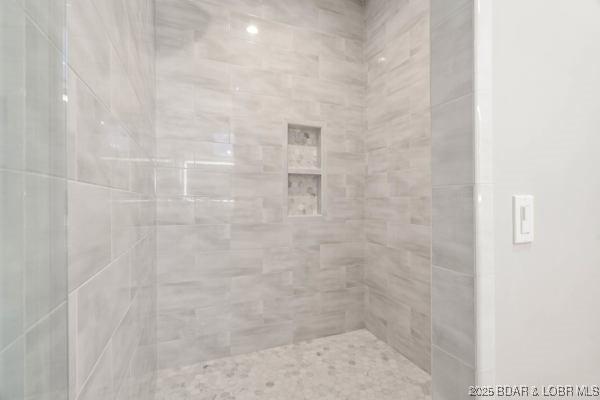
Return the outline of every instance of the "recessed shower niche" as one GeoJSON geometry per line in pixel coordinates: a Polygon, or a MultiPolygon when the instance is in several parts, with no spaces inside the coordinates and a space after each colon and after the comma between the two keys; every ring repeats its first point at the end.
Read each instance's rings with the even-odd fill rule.
{"type": "Polygon", "coordinates": [[[287,131],[287,160],[288,216],[317,216],[322,215],[322,151],[321,128],[294,124],[289,124],[287,131]]]}

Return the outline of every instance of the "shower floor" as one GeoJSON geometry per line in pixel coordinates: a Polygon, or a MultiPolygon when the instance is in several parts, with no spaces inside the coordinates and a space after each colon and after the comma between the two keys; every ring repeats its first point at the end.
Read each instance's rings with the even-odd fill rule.
{"type": "Polygon", "coordinates": [[[257,400],[411,400],[430,399],[430,376],[365,329],[353,332],[227,358],[220,359],[180,368],[159,371],[157,400],[257,400]]]}

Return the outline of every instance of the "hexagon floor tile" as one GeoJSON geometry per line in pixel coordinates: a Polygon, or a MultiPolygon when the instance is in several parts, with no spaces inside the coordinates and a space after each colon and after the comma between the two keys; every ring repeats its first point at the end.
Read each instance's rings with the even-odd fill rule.
{"type": "Polygon", "coordinates": [[[365,329],[348,333],[217,360],[180,368],[159,371],[157,400],[405,400],[430,400],[430,376],[365,329]]]}

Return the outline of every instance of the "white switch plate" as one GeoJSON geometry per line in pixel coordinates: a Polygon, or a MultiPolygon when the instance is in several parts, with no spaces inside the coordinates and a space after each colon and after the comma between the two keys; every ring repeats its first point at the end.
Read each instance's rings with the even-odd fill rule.
{"type": "Polygon", "coordinates": [[[517,244],[531,243],[534,239],[534,197],[530,195],[515,195],[513,198],[513,231],[514,243],[517,244]]]}

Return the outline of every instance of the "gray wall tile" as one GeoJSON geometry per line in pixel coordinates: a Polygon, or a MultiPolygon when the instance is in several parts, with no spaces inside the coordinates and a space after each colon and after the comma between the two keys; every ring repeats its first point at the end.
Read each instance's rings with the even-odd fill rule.
{"type": "Polygon", "coordinates": [[[69,233],[68,237],[69,245],[69,286],[71,290],[75,289],[110,262],[111,258],[111,249],[110,238],[111,234],[110,207],[110,190],[106,188],[74,182],[70,182],[68,187],[69,193],[69,212],[68,219],[69,233]]]}
{"type": "Polygon", "coordinates": [[[2,350],[22,334],[24,314],[24,295],[23,290],[25,257],[23,236],[24,228],[24,206],[23,202],[24,184],[24,176],[20,173],[0,171],[0,217],[3,227],[11,227],[10,231],[4,228],[0,230],[0,258],[3,266],[0,272],[1,281],[0,302],[0,347],[2,350]]]}
{"type": "Polygon", "coordinates": [[[0,29],[3,33],[0,39],[2,103],[0,114],[0,234],[0,275],[0,399],[44,398],[66,400],[68,390],[66,304],[67,289],[66,270],[67,247],[65,230],[67,161],[66,150],[65,87],[63,43],[65,1],[56,1],[50,8],[39,1],[4,1],[0,6],[0,29]]]}
{"type": "MultiPolygon", "coordinates": [[[[157,293],[155,170],[156,155],[155,104],[155,25],[154,0],[136,0],[125,2],[77,0],[68,7],[69,75],[68,130],[69,134],[69,208],[68,231],[70,255],[69,266],[71,357],[71,398],[76,399],[116,398],[132,400],[150,398],[156,371],[156,331],[157,293]]],[[[171,186],[177,195],[183,189],[176,179],[171,186]]]]}
{"type": "Polygon", "coordinates": [[[474,206],[475,202],[473,186],[451,186],[449,187],[436,187],[433,191],[433,264],[458,272],[471,275],[475,274],[475,213],[474,206]]]}
{"type": "Polygon", "coordinates": [[[472,1],[445,2],[433,0],[431,18],[432,64],[431,68],[433,204],[432,220],[433,234],[432,253],[433,261],[432,292],[432,329],[433,396],[437,399],[455,399],[468,398],[468,387],[475,384],[475,371],[477,352],[475,325],[476,316],[475,291],[475,222],[475,195],[473,185],[475,178],[475,164],[474,48],[475,44],[474,29],[475,7],[472,1]]]}
{"type": "Polygon", "coordinates": [[[63,97],[65,86],[63,59],[62,55],[37,28],[32,22],[28,20],[25,27],[27,46],[25,54],[25,88],[26,92],[25,101],[26,120],[25,129],[25,161],[27,170],[39,173],[63,177],[66,176],[66,165],[65,104],[63,97]]]}
{"type": "Polygon", "coordinates": [[[27,176],[25,187],[25,249],[26,253],[25,274],[25,324],[30,326],[66,300],[67,286],[67,280],[66,231],[64,225],[64,217],[66,210],[66,182],[62,179],[39,176],[27,176]]]}
{"type": "Polygon", "coordinates": [[[49,398],[66,399],[68,394],[68,383],[66,378],[68,374],[67,337],[67,306],[65,302],[42,320],[26,334],[25,339],[26,352],[25,357],[25,398],[49,398]]]}
{"type": "Polygon", "coordinates": [[[367,1],[366,40],[365,49],[368,84],[366,93],[367,159],[365,226],[367,245],[365,276],[367,295],[365,320],[367,328],[428,372],[430,368],[429,333],[430,298],[431,192],[429,105],[429,78],[428,1],[403,2],[383,1],[367,1]]]}
{"type": "Polygon", "coordinates": [[[466,184],[473,183],[475,178],[474,133],[474,95],[468,95],[432,108],[432,154],[433,186],[457,184],[466,184]]]}
{"type": "Polygon", "coordinates": [[[445,18],[437,25],[431,28],[431,106],[436,106],[471,93],[474,89],[474,27],[473,23],[474,13],[474,6],[470,0],[452,15],[445,18]]]}
{"type": "Polygon", "coordinates": [[[25,389],[24,376],[24,361],[25,357],[24,350],[24,338],[20,337],[9,346],[0,352],[0,394],[2,398],[11,399],[19,399],[24,398],[25,389]]]}
{"type": "Polygon", "coordinates": [[[474,369],[462,363],[462,362],[451,356],[436,346],[432,346],[432,351],[432,373],[433,377],[432,384],[432,390],[433,398],[443,400],[467,399],[472,398],[468,392],[468,388],[476,384],[474,369]]]}
{"type": "Polygon", "coordinates": [[[474,277],[457,273],[443,268],[433,266],[432,302],[433,318],[432,340],[433,344],[439,347],[464,363],[471,366],[475,367],[475,298],[474,277]]]}
{"type": "Polygon", "coordinates": [[[130,257],[126,255],[113,262],[90,281],[78,289],[77,310],[77,374],[80,385],[91,372],[93,366],[111,338],[111,336],[125,315],[130,301],[130,257]]]}
{"type": "Polygon", "coordinates": [[[157,128],[159,164],[157,172],[158,207],[159,333],[160,366],[179,366],[220,356],[245,352],[362,326],[363,233],[365,160],[363,122],[365,79],[362,58],[363,28],[362,8],[352,1],[329,3],[282,1],[251,2],[193,3],[177,0],[159,0],[157,14],[157,128]],[[324,143],[332,148],[324,160],[326,172],[335,176],[326,197],[327,217],[311,221],[285,217],[286,193],[284,172],[286,123],[309,123],[325,127],[324,143]],[[251,37],[246,30],[248,24],[255,24],[260,34],[251,37]],[[185,354],[185,346],[194,347],[189,354],[185,354]],[[215,341],[218,335],[228,340],[215,341]]]}

